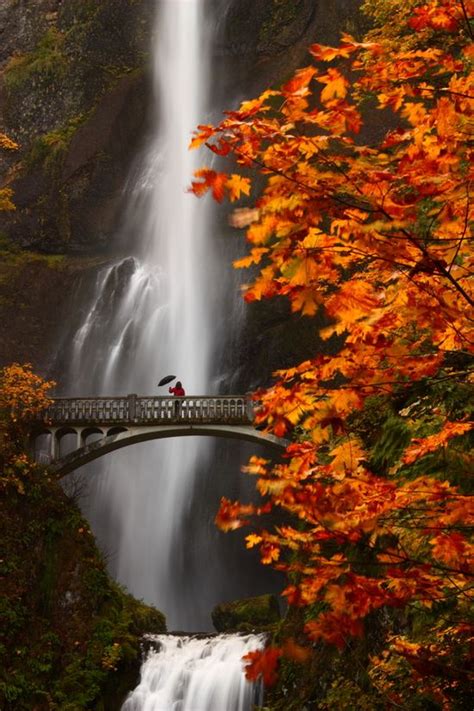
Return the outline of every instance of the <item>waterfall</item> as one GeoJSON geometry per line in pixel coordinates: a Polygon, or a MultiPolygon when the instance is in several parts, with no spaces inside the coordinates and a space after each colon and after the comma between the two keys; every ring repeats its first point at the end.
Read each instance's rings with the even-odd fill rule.
{"type": "Polygon", "coordinates": [[[142,667],[140,683],[130,695],[122,707],[123,711],[250,711],[254,704],[261,705],[262,688],[245,680],[242,665],[242,656],[249,652],[262,647],[264,643],[264,635],[252,635],[242,636],[234,635],[205,638],[159,635],[149,637],[149,641],[158,647],[158,651],[150,651],[142,667]]]}
{"type": "MultiPolygon", "coordinates": [[[[194,170],[210,158],[187,150],[192,131],[209,113],[210,50],[217,26],[212,0],[156,0],[156,20],[153,35],[153,114],[146,149],[137,158],[124,193],[124,220],[117,241],[124,255],[98,271],[94,285],[86,281],[70,306],[71,330],[65,334],[58,355],[57,379],[61,381],[61,394],[69,396],[169,394],[156,386],[162,376],[175,373],[189,395],[211,394],[230,381],[231,361],[222,357],[232,338],[237,345],[238,320],[235,305],[238,288],[230,264],[227,241],[214,235],[217,218],[211,198],[198,199],[187,191],[194,170]]],[[[222,496],[244,500],[255,496],[252,481],[238,472],[251,453],[266,455],[266,449],[230,440],[215,443],[211,438],[190,437],[143,443],[124,448],[78,470],[73,476],[73,489],[107,558],[109,572],[135,596],[155,605],[166,614],[169,629],[193,632],[212,630],[211,608],[222,601],[256,595],[282,588],[277,574],[260,566],[257,551],[245,551],[241,531],[230,537],[217,531],[213,520],[222,496]]],[[[67,454],[69,442],[67,434],[61,441],[60,455],[67,454]]],[[[220,0],[219,11],[225,12],[229,0],[220,0]]],[[[85,439],[88,444],[100,435],[92,433],[85,439]]]]}
{"type": "MultiPolygon", "coordinates": [[[[69,356],[70,366],[63,391],[72,394],[168,394],[167,389],[157,390],[158,379],[167,374],[177,374],[188,394],[210,394],[209,364],[213,332],[213,251],[210,245],[209,201],[200,201],[186,191],[194,171],[204,159],[187,149],[193,131],[206,113],[209,52],[203,0],[173,0],[157,2],[156,23],[153,39],[154,132],[139,167],[130,180],[125,228],[128,255],[100,271],[89,307],[72,340],[69,356]]],[[[185,447],[180,439],[133,447],[87,468],[90,491],[84,507],[99,538],[106,543],[112,572],[133,594],[155,604],[165,612],[170,628],[209,629],[208,614],[189,606],[189,592],[183,582],[185,564],[179,536],[198,470],[207,468],[208,443],[204,438],[187,438],[185,447]]]]}

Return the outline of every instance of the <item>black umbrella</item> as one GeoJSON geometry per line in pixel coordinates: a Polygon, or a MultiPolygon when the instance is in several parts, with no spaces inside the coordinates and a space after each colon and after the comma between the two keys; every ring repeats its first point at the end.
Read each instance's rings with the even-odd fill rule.
{"type": "Polygon", "coordinates": [[[173,375],[169,375],[164,377],[163,377],[158,384],[158,386],[163,386],[169,383],[174,380],[177,376],[173,375]]]}

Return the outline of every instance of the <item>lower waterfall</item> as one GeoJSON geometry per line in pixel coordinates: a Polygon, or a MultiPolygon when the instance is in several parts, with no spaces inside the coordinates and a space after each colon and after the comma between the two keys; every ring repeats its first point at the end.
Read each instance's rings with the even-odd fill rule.
{"type": "Polygon", "coordinates": [[[122,711],[250,711],[254,704],[262,705],[263,685],[250,683],[244,676],[242,658],[247,653],[263,647],[266,635],[251,634],[243,636],[235,634],[207,637],[160,635],[146,637],[151,647],[142,666],[140,683],[127,699],[122,707],[122,711]]]}

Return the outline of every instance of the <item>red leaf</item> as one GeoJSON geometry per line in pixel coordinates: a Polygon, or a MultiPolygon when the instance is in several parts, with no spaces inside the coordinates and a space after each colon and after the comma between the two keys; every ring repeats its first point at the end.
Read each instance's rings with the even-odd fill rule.
{"type": "Polygon", "coordinates": [[[279,659],[282,654],[282,650],[277,647],[270,646],[263,650],[259,650],[249,653],[242,658],[248,662],[245,667],[245,676],[250,681],[255,681],[262,676],[264,684],[267,687],[273,686],[277,680],[277,668],[279,659]]]}

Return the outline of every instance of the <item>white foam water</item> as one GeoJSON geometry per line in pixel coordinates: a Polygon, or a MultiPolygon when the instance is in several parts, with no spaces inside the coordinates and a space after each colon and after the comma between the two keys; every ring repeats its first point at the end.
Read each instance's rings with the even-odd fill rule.
{"type": "Polygon", "coordinates": [[[264,647],[265,635],[221,635],[205,638],[162,635],[147,637],[158,649],[149,653],[142,667],[140,683],[127,699],[122,707],[122,711],[250,711],[254,704],[261,706],[263,690],[260,683],[255,684],[245,680],[242,658],[246,653],[264,647]]]}

